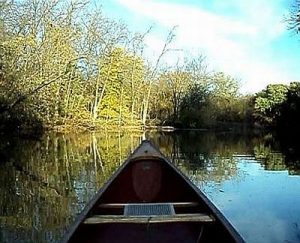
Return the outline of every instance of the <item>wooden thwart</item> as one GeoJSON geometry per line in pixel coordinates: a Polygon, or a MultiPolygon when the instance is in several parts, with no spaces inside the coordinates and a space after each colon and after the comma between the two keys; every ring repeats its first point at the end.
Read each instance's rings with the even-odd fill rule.
{"type": "Polygon", "coordinates": [[[205,214],[197,213],[199,214],[186,214],[166,215],[160,216],[156,215],[150,216],[151,215],[143,216],[136,216],[114,215],[95,215],[86,219],[85,218],[84,224],[92,224],[115,223],[159,223],[182,222],[194,222],[211,223],[215,221],[215,220],[212,216],[205,214]]]}
{"type": "MultiPolygon", "coordinates": [[[[166,204],[171,204],[175,207],[177,208],[180,207],[194,207],[199,205],[199,203],[197,202],[169,202],[166,204]]],[[[122,208],[128,205],[130,205],[131,204],[121,203],[102,203],[104,204],[99,204],[99,207],[102,208],[122,208]]]]}

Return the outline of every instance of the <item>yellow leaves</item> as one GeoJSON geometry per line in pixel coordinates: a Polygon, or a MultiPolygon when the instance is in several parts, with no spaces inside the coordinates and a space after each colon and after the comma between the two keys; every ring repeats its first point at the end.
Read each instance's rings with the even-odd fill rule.
{"type": "Polygon", "coordinates": [[[7,69],[11,69],[11,70],[15,69],[21,71],[22,71],[22,67],[25,63],[30,57],[32,50],[35,50],[36,46],[35,47],[35,42],[31,36],[26,37],[20,36],[16,36],[18,37],[13,37],[8,40],[1,43],[1,45],[4,51],[3,56],[5,63],[7,69]]]}
{"type": "MultiPolygon", "coordinates": [[[[101,91],[105,88],[102,99],[99,101],[98,108],[98,113],[100,117],[108,117],[113,118],[120,117],[124,118],[129,116],[130,112],[137,113],[136,109],[140,109],[141,103],[138,101],[139,97],[138,93],[142,92],[141,88],[143,87],[144,67],[141,59],[132,55],[122,48],[117,47],[113,49],[106,55],[98,60],[99,76],[98,78],[101,82],[101,91]],[[134,106],[134,110],[131,109],[134,106]],[[135,103],[135,106],[132,104],[135,103]]],[[[96,88],[97,81],[94,87],[96,88]]]]}
{"type": "Polygon", "coordinates": [[[149,106],[145,104],[145,94],[150,89],[147,85],[153,81],[145,80],[147,68],[142,58],[135,53],[142,53],[142,40],[137,40],[121,25],[100,16],[98,12],[93,13],[86,9],[81,8],[84,4],[80,1],[71,6],[69,2],[52,6],[50,1],[27,1],[28,7],[18,2],[12,2],[12,9],[17,11],[10,11],[9,18],[5,22],[3,33],[8,33],[0,45],[7,50],[5,57],[5,79],[4,86],[6,91],[11,91],[12,100],[17,99],[19,95],[28,94],[42,86],[38,91],[32,93],[26,100],[26,106],[33,112],[37,112],[44,122],[53,122],[53,124],[76,117],[85,117],[89,111],[91,122],[98,122],[95,118],[110,119],[125,122],[130,118],[132,123],[140,114],[143,107],[149,106]],[[50,79],[55,81],[49,83],[50,79]]]}

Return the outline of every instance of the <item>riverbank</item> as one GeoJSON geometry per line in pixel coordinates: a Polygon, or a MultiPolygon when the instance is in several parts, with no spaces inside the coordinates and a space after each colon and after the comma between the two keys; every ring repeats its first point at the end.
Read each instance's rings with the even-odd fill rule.
{"type": "Polygon", "coordinates": [[[33,138],[37,138],[41,136],[47,132],[52,132],[64,134],[72,134],[70,133],[78,134],[88,132],[103,132],[101,131],[113,132],[120,131],[136,133],[142,133],[151,131],[158,132],[169,132],[192,131],[203,131],[226,132],[242,132],[251,130],[255,130],[264,131],[265,127],[258,127],[248,123],[228,122],[219,122],[209,126],[197,127],[189,127],[181,126],[177,127],[169,125],[165,126],[158,125],[152,124],[144,126],[141,124],[125,125],[109,124],[100,121],[96,122],[84,121],[79,122],[70,122],[63,124],[56,125],[50,124],[43,125],[41,122],[31,123],[18,124],[10,123],[0,124],[0,134],[14,136],[18,137],[33,138]]]}

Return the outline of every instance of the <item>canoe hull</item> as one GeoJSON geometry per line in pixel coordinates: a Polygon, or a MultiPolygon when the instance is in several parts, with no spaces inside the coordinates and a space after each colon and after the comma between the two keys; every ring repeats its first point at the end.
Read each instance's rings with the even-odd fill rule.
{"type": "Polygon", "coordinates": [[[199,242],[244,242],[241,237],[215,206],[211,203],[201,191],[194,185],[148,141],[144,141],[125,162],[109,180],[89,204],[66,236],[63,242],[199,242]],[[145,212],[140,215],[135,212],[134,215],[126,215],[126,210],[133,205],[137,205],[137,208],[146,208],[149,212],[145,212]],[[156,205],[163,207],[163,205],[170,205],[172,213],[162,213],[149,208],[156,205]]]}

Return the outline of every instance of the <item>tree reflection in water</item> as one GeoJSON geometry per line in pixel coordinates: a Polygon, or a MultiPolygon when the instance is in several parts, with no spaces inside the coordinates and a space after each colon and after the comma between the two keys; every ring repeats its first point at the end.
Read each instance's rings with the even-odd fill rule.
{"type": "MultiPolygon", "coordinates": [[[[47,134],[38,141],[28,141],[13,139],[1,139],[0,144],[0,242],[55,242],[59,241],[69,226],[99,188],[141,141],[141,134],[123,133],[92,133],[68,135],[47,134]]],[[[292,174],[299,174],[299,159],[292,157],[293,164],[280,150],[280,146],[274,142],[274,138],[227,133],[218,133],[190,131],[177,133],[149,133],[145,136],[151,139],[161,150],[168,157],[186,174],[197,184],[210,182],[219,183],[228,180],[242,179],[237,166],[236,158],[240,156],[253,156],[264,165],[265,170],[288,170],[292,174]]]]}
{"type": "Polygon", "coordinates": [[[59,241],[68,226],[100,187],[127,156],[140,142],[140,135],[109,134],[88,134],[72,136],[56,135],[47,135],[39,141],[2,141],[0,157],[6,159],[1,159],[0,167],[0,212],[1,242],[26,242],[30,241],[39,242],[59,241]]]}

